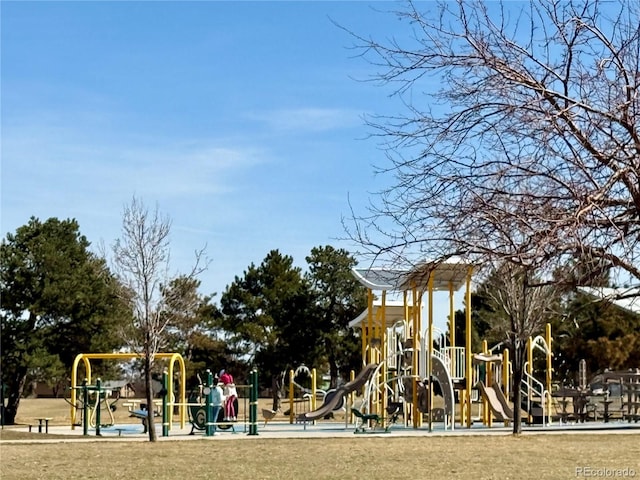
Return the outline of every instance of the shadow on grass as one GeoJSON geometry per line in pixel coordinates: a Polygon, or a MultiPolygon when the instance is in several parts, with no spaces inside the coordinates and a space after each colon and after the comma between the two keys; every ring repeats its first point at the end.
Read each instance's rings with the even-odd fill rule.
{"type": "MultiPolygon", "coordinates": [[[[70,436],[66,435],[31,432],[19,431],[11,427],[0,429],[0,442],[4,441],[23,440],[42,440],[46,439],[67,438],[70,436]]],[[[23,428],[26,426],[15,426],[19,428],[23,428]]]]}

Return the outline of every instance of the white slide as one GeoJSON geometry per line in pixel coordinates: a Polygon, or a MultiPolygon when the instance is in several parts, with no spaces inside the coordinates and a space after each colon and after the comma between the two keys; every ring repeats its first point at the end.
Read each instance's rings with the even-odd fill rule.
{"type": "Polygon", "coordinates": [[[483,382],[477,382],[483,397],[487,400],[492,411],[495,417],[498,421],[513,420],[513,411],[509,406],[505,397],[501,389],[495,384],[491,387],[485,386],[483,382]]]}

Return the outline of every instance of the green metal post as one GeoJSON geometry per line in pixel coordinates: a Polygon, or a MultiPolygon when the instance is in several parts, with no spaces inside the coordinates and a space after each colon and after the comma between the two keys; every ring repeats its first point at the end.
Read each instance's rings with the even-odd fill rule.
{"type": "Polygon", "coordinates": [[[214,435],[214,427],[213,423],[218,419],[213,419],[213,375],[209,368],[206,372],[207,376],[206,404],[206,436],[210,436],[214,435]]]}
{"type": "Polygon", "coordinates": [[[83,400],[83,435],[88,437],[89,415],[89,411],[88,404],[89,400],[87,380],[85,377],[82,384],[83,400]]]}
{"type": "Polygon", "coordinates": [[[249,435],[258,435],[257,428],[257,416],[258,394],[258,374],[257,369],[253,369],[250,373],[250,381],[251,385],[250,390],[249,427],[249,435]]]}
{"type": "Polygon", "coordinates": [[[168,374],[165,369],[162,376],[162,387],[164,393],[162,399],[162,436],[165,437],[169,436],[169,427],[168,394],[168,374]]]}
{"type": "Polygon", "coordinates": [[[99,377],[96,382],[97,393],[96,406],[96,436],[101,436],[100,427],[101,429],[101,392],[102,394],[101,387],[101,380],[99,377]]]}

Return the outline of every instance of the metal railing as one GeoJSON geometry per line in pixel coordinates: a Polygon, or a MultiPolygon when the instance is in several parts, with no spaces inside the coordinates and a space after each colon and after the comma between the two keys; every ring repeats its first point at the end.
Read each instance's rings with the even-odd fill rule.
{"type": "MultiPolygon", "coordinates": [[[[539,398],[542,411],[542,419],[543,425],[549,425],[551,422],[548,405],[551,405],[551,396],[549,391],[545,389],[543,383],[535,378],[527,372],[528,366],[528,362],[525,362],[523,369],[523,376],[520,387],[521,394],[526,396],[526,408],[529,419],[531,422],[532,412],[532,405],[534,396],[539,398]]],[[[521,407],[516,405],[515,407],[519,408],[521,407]]]]}

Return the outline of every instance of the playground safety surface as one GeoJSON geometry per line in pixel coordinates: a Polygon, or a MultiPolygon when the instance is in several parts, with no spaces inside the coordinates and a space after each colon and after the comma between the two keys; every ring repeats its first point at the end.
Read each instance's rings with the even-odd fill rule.
{"type": "MultiPolygon", "coordinates": [[[[512,427],[500,426],[486,427],[481,424],[474,424],[471,429],[458,426],[453,430],[444,430],[442,425],[435,425],[430,433],[426,425],[417,429],[400,426],[393,426],[386,432],[382,430],[374,430],[354,435],[354,426],[331,422],[318,422],[314,425],[292,424],[285,422],[269,422],[267,426],[259,425],[258,435],[249,435],[249,425],[240,422],[234,425],[234,430],[217,430],[214,436],[208,437],[198,430],[192,436],[190,423],[182,430],[179,424],[173,424],[168,437],[163,437],[161,427],[156,425],[157,437],[159,441],[187,440],[205,439],[215,441],[266,438],[316,438],[397,437],[464,436],[511,435],[512,427]]],[[[523,435],[533,434],[640,434],[640,423],[614,422],[605,423],[591,422],[582,424],[555,424],[548,426],[523,426],[523,435]]],[[[83,436],[83,430],[80,426],[73,429],[69,426],[49,426],[48,433],[56,436],[35,439],[2,441],[6,443],[73,442],[82,441],[97,441],[95,429],[89,429],[89,436],[83,436]]],[[[143,427],[139,424],[127,424],[101,428],[100,440],[117,441],[144,441],[148,439],[148,434],[143,433],[143,427]]]]}

